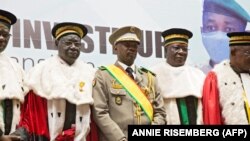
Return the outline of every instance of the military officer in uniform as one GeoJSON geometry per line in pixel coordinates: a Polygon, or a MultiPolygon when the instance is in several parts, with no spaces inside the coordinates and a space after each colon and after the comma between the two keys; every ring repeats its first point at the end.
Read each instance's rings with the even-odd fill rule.
{"type": "Polygon", "coordinates": [[[109,40],[117,54],[117,60],[114,65],[102,66],[97,70],[93,84],[93,96],[94,100],[93,111],[93,117],[99,129],[99,141],[127,141],[127,130],[129,124],[142,124],[146,125],[157,124],[165,124],[165,111],[163,105],[163,99],[158,90],[155,74],[144,68],[140,68],[134,64],[137,55],[138,45],[140,44],[141,32],[142,32],[139,28],[131,26],[127,26],[119,28],[109,36],[109,40]]]}

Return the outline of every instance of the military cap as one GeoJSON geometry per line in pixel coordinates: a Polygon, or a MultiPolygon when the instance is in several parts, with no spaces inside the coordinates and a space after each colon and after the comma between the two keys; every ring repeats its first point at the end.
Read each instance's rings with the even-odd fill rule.
{"type": "Polygon", "coordinates": [[[52,30],[52,34],[55,39],[59,39],[59,38],[68,34],[75,34],[79,36],[81,38],[85,37],[85,35],[86,35],[88,31],[86,27],[83,25],[78,23],[68,22],[61,22],[63,23],[59,23],[54,26],[52,30]]]}
{"type": "Polygon", "coordinates": [[[193,36],[192,32],[186,29],[178,28],[172,28],[167,30],[166,30],[161,33],[161,34],[164,39],[164,46],[166,46],[173,43],[181,43],[188,44],[188,40],[193,36]]]}
{"type": "Polygon", "coordinates": [[[139,43],[140,43],[141,34],[141,30],[137,27],[133,26],[124,26],[126,27],[122,27],[116,30],[111,34],[109,38],[109,42],[114,46],[117,43],[121,41],[135,41],[139,43]]]}
{"type": "Polygon", "coordinates": [[[227,35],[229,38],[229,45],[232,46],[241,46],[250,45],[250,32],[229,32],[231,33],[227,33],[227,35]]]}
{"type": "Polygon", "coordinates": [[[10,29],[11,25],[15,24],[17,20],[16,16],[10,12],[3,10],[0,9],[0,24],[4,24],[6,26],[10,29]]]}
{"type": "Polygon", "coordinates": [[[250,21],[250,16],[247,11],[242,8],[235,0],[204,0],[203,7],[203,12],[210,12],[220,14],[227,16],[233,17],[238,19],[244,22],[250,21]]]}

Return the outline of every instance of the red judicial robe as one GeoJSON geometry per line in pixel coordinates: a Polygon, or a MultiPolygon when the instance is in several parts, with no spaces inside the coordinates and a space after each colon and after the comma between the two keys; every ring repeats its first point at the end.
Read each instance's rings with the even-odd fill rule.
{"type": "MultiPolygon", "coordinates": [[[[32,140],[50,140],[47,115],[47,100],[38,96],[32,91],[31,91],[26,95],[25,99],[25,103],[22,105],[21,110],[21,118],[20,122],[19,127],[25,128],[29,136],[28,138],[32,140]]],[[[90,131],[87,137],[87,141],[98,141],[98,138],[96,125],[93,120],[91,120],[90,127],[90,131]]],[[[62,141],[66,140],[69,141],[73,141],[74,139],[74,129],[72,128],[70,129],[63,133],[65,134],[60,134],[57,139],[58,141],[62,141]]]]}
{"type": "Polygon", "coordinates": [[[219,101],[219,92],[217,86],[217,78],[215,73],[211,71],[212,72],[209,72],[205,80],[203,88],[203,95],[202,99],[203,107],[203,120],[204,124],[222,124],[223,122],[222,123],[221,111],[219,101]]]}
{"type": "MultiPolygon", "coordinates": [[[[203,88],[203,112],[204,124],[214,124],[218,125],[219,124],[231,125],[238,124],[236,125],[243,124],[248,124],[248,116],[246,110],[246,104],[244,98],[244,91],[245,93],[244,87],[247,85],[244,85],[242,79],[244,75],[236,73],[232,68],[229,60],[226,60],[215,66],[213,70],[209,72],[205,80],[203,88]]],[[[244,77],[245,80],[250,78],[244,77]]]]}
{"type": "Polygon", "coordinates": [[[25,101],[22,106],[21,115],[21,120],[19,126],[20,131],[26,132],[26,134],[21,134],[25,137],[29,136],[29,140],[68,140],[83,141],[87,138],[94,141],[95,138],[94,131],[89,131],[91,126],[95,125],[90,119],[91,114],[90,107],[93,102],[92,95],[92,82],[95,72],[95,70],[89,65],[79,60],[70,66],[62,60],[57,55],[40,63],[28,72],[24,83],[29,87],[30,91],[25,97],[25,101]],[[70,112],[72,107],[76,112],[70,112]]]}

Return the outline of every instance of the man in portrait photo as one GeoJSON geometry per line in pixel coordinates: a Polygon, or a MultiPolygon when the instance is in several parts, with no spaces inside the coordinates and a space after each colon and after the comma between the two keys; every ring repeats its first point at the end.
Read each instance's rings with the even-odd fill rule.
{"type": "Polygon", "coordinates": [[[236,0],[204,0],[203,2],[202,25],[201,29],[202,41],[205,48],[209,56],[209,62],[207,63],[203,66],[201,68],[204,73],[206,73],[211,70],[214,66],[224,60],[229,58],[229,39],[226,34],[229,32],[238,32],[245,31],[246,29],[247,24],[250,20],[250,18],[249,14],[242,6],[238,4],[236,0]]]}

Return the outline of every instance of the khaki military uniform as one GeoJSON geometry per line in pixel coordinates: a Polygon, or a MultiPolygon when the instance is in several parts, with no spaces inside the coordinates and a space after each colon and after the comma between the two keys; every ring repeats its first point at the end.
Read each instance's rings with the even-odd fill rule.
{"type": "MultiPolygon", "coordinates": [[[[154,110],[153,115],[153,120],[151,124],[145,113],[134,100],[130,97],[126,91],[109,73],[105,68],[100,68],[96,73],[95,79],[93,83],[93,96],[94,100],[93,113],[94,119],[97,124],[99,128],[99,137],[100,141],[118,141],[127,136],[128,125],[135,124],[142,124],[146,125],[155,124],[165,124],[165,113],[163,99],[158,90],[154,75],[146,69],[140,69],[136,67],[136,75],[135,80],[138,85],[146,94],[148,98],[152,104],[154,110]],[[150,81],[149,76],[153,76],[150,81]]],[[[115,65],[123,69],[117,62],[115,65]]]]}

